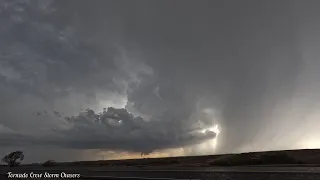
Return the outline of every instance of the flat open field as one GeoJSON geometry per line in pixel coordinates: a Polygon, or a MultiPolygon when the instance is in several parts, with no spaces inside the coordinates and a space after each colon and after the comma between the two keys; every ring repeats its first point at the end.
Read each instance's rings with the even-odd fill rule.
{"type": "MultiPolygon", "coordinates": [[[[202,167],[225,166],[236,166],[253,165],[266,166],[270,165],[275,166],[320,166],[320,149],[308,149],[306,150],[298,150],[276,151],[260,152],[256,152],[237,154],[214,155],[200,156],[177,157],[159,158],[146,158],[140,159],[118,160],[85,161],[73,162],[57,162],[53,165],[56,167],[71,166],[75,167],[84,166],[95,166],[118,167],[134,167],[141,168],[145,167],[149,168],[166,167],[202,167]]],[[[33,164],[29,165],[21,165],[25,167],[28,166],[43,166],[40,164],[33,164]]]]}
{"type": "MultiPolygon", "coordinates": [[[[200,156],[177,157],[161,158],[148,158],[138,159],[120,160],[98,161],[69,162],[74,165],[87,165],[110,166],[124,166],[145,167],[155,166],[153,167],[162,166],[185,167],[203,167],[220,166],[253,165],[289,165],[297,165],[301,166],[306,165],[316,166],[320,165],[320,149],[309,149],[305,150],[298,150],[276,151],[260,152],[256,152],[237,154],[214,155],[200,156]]],[[[61,163],[61,165],[66,165],[70,163],[61,163]]]]}
{"type": "Polygon", "coordinates": [[[315,149],[313,150],[297,150],[283,151],[263,152],[236,154],[185,157],[132,159],[128,160],[92,161],[70,162],[59,162],[47,167],[40,164],[24,165],[17,167],[6,167],[2,166],[0,169],[0,179],[8,179],[7,172],[19,173],[56,174],[66,173],[69,174],[78,174],[82,176],[78,179],[106,179],[116,177],[124,179],[123,177],[129,178],[137,177],[141,180],[145,178],[160,178],[183,179],[206,179],[211,180],[215,179],[224,180],[240,180],[244,179],[253,180],[320,180],[320,150],[315,149]]]}

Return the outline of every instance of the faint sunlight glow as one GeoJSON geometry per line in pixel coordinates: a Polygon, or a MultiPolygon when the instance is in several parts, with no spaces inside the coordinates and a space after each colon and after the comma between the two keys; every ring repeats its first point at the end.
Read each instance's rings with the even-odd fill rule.
{"type": "Polygon", "coordinates": [[[297,148],[306,149],[316,149],[320,147],[320,139],[316,137],[318,137],[319,136],[314,137],[313,135],[312,137],[308,136],[310,137],[305,137],[298,141],[297,144],[297,148]]]}
{"type": "Polygon", "coordinates": [[[106,95],[101,93],[97,95],[98,103],[95,108],[92,108],[97,111],[101,111],[104,108],[112,107],[117,108],[125,108],[126,105],[128,101],[127,96],[128,95],[123,95],[115,93],[111,93],[107,94],[106,95]]]}
{"type": "Polygon", "coordinates": [[[303,148],[301,149],[316,149],[320,147],[320,140],[319,140],[313,139],[315,140],[311,140],[305,141],[298,143],[298,146],[301,147],[303,148]]]}
{"type": "Polygon", "coordinates": [[[213,132],[217,135],[213,138],[192,146],[191,145],[189,152],[187,153],[194,155],[206,155],[213,154],[217,146],[218,142],[218,137],[220,133],[219,120],[221,117],[219,111],[213,107],[208,107],[205,101],[200,100],[198,107],[199,106],[196,114],[196,118],[199,119],[198,123],[201,129],[199,131],[200,133],[213,132]],[[208,124],[212,124],[209,127],[208,124]]]}
{"type": "Polygon", "coordinates": [[[200,132],[204,133],[208,131],[211,131],[216,133],[216,137],[212,139],[206,141],[200,144],[196,145],[196,148],[199,154],[212,154],[214,149],[216,149],[218,141],[218,139],[217,139],[220,132],[219,125],[216,124],[216,125],[201,130],[200,132]]]}
{"type": "MultiPolygon", "coordinates": [[[[316,109],[315,112],[311,113],[306,117],[306,122],[308,122],[304,124],[303,131],[301,134],[300,138],[296,140],[296,148],[305,149],[316,149],[320,148],[320,141],[319,120],[320,114],[316,109]]],[[[320,106],[320,105],[317,105],[316,108],[317,110],[320,106]]]]}
{"type": "Polygon", "coordinates": [[[220,132],[219,127],[217,124],[211,127],[206,128],[200,131],[203,133],[208,132],[206,131],[211,131],[216,133],[217,137],[220,132]]]}

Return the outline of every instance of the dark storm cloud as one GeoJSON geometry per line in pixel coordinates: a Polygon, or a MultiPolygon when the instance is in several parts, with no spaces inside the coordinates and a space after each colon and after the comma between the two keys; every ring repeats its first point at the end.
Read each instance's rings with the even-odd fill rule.
{"type": "MultiPolygon", "coordinates": [[[[196,144],[215,137],[215,133],[210,131],[202,133],[200,128],[195,129],[188,118],[191,112],[183,112],[186,108],[178,109],[179,104],[176,100],[161,99],[159,92],[160,88],[155,85],[157,80],[153,73],[153,69],[144,63],[144,59],[135,59],[135,57],[144,58],[140,54],[128,52],[122,45],[121,38],[108,42],[99,42],[92,29],[80,29],[77,20],[84,19],[81,6],[65,11],[64,6],[55,5],[48,1],[44,4],[39,1],[32,2],[24,1],[6,1],[1,11],[5,27],[1,35],[3,40],[1,62],[2,93],[3,107],[1,124],[17,131],[18,135],[9,134],[4,137],[3,146],[25,146],[38,144],[47,145],[54,145],[66,148],[95,149],[111,149],[140,152],[151,152],[155,150],[191,145],[196,144]],[[107,123],[102,115],[100,120],[91,122],[82,114],[71,118],[73,126],[68,129],[62,129],[63,123],[61,119],[62,114],[54,109],[58,100],[65,104],[64,98],[68,99],[75,93],[81,94],[80,98],[70,100],[72,104],[82,101],[99,102],[97,94],[102,92],[107,100],[114,93],[124,96],[130,96],[127,108],[147,116],[147,121],[140,118],[134,117],[125,110],[120,116],[122,123],[115,127],[107,123]],[[134,99],[138,96],[148,102],[155,99],[155,110],[143,109],[139,99],[134,99]],[[59,17],[65,13],[68,15],[77,14],[74,18],[64,21],[65,16],[59,17]],[[96,135],[93,131],[101,131],[102,134],[96,135]],[[39,129],[33,130],[36,123],[39,129]],[[159,105],[159,101],[165,102],[159,105]],[[54,132],[49,131],[53,128],[54,132]],[[162,106],[166,106],[165,110],[162,106]]],[[[66,107],[65,112],[73,115],[74,111],[69,112],[70,107],[66,107]]],[[[179,89],[175,93],[171,91],[173,97],[178,95],[179,89]]],[[[99,35],[112,37],[112,33],[99,35]]],[[[91,20],[96,17],[87,17],[91,20]]]]}
{"type": "MultiPolygon", "coordinates": [[[[295,3],[286,1],[279,3],[263,1],[264,3],[249,1],[242,2],[202,1],[195,3],[191,1],[177,1],[173,2],[163,1],[135,2],[130,6],[121,2],[115,3],[117,9],[114,21],[121,19],[119,30],[127,40],[141,45],[147,55],[147,63],[153,67],[157,75],[157,82],[143,85],[128,95],[129,101],[135,102],[133,106],[141,112],[159,116],[165,121],[166,117],[173,121],[178,121],[184,125],[193,124],[188,121],[179,121],[192,116],[195,110],[195,104],[201,98],[211,99],[207,106],[215,108],[221,111],[223,115],[219,122],[222,126],[224,135],[221,143],[226,142],[224,150],[235,148],[250,142],[252,137],[257,135],[268,121],[267,114],[272,110],[272,104],[277,104],[289,97],[294,89],[296,77],[301,70],[302,61],[300,52],[298,28],[299,24],[295,10],[295,3]],[[155,87],[159,87],[158,94],[162,97],[163,101],[154,96],[153,91],[155,87]]],[[[103,4],[107,7],[108,3],[103,4]]]]}
{"type": "Polygon", "coordinates": [[[67,125],[63,128],[58,128],[54,129],[54,132],[43,134],[40,136],[25,136],[15,133],[3,133],[0,144],[4,147],[9,146],[34,146],[39,144],[46,146],[60,147],[74,149],[82,149],[86,150],[91,149],[105,149],[122,151],[150,153],[156,150],[175,148],[197,144],[216,137],[216,133],[209,130],[203,132],[202,129],[188,129],[185,127],[179,127],[171,121],[159,121],[155,120],[147,122],[141,117],[135,117],[125,109],[117,109],[110,107],[107,109],[100,113],[96,113],[92,110],[88,109],[77,116],[65,117],[67,125]],[[175,127],[174,129],[169,127],[175,127]]]}
{"type": "MultiPolygon", "coordinates": [[[[49,144],[67,148],[89,149],[94,148],[149,152],[156,150],[197,144],[206,139],[214,138],[216,134],[192,133],[196,130],[205,129],[219,124],[221,129],[218,138],[218,152],[249,150],[247,146],[253,142],[264,148],[276,149],[280,139],[284,148],[295,147],[290,145],[300,136],[303,129],[298,129],[299,120],[307,116],[315,106],[318,87],[317,52],[305,47],[318,47],[319,43],[311,37],[317,36],[315,23],[319,15],[314,7],[319,7],[319,3],[310,0],[308,5],[297,1],[257,1],[251,0],[203,1],[152,1],[148,0],[130,1],[88,1],[80,0],[58,1],[2,1],[0,14],[0,44],[1,120],[1,124],[41,144],[49,144]],[[127,109],[132,115],[123,110],[123,125],[111,125],[98,118],[89,119],[83,113],[72,118],[72,123],[67,125],[60,115],[76,115],[82,107],[97,110],[111,106],[127,109]],[[285,141],[278,136],[285,137],[284,130],[291,132],[285,141]],[[43,133],[54,127],[55,131],[48,134],[43,133]],[[36,123],[39,129],[32,130],[36,123]],[[43,112],[38,116],[33,114],[36,112],[43,112]],[[294,108],[295,113],[288,113],[294,108]]],[[[308,120],[308,124],[299,125],[307,129],[314,121],[308,120]]]]}
{"type": "Polygon", "coordinates": [[[160,121],[152,120],[147,122],[141,117],[135,117],[124,109],[107,108],[107,111],[97,114],[92,110],[88,110],[78,116],[66,118],[71,125],[71,127],[64,130],[58,130],[58,133],[66,134],[64,136],[71,138],[70,140],[65,142],[64,146],[68,146],[72,148],[81,148],[86,149],[90,148],[95,149],[108,149],[117,150],[149,153],[155,150],[182,147],[199,143],[209,139],[215,138],[216,134],[212,131],[201,132],[202,129],[188,129],[181,127],[179,127],[171,121],[160,121]],[[174,126],[176,129],[167,128],[174,126]],[[83,133],[84,137],[78,133],[83,133]]]}

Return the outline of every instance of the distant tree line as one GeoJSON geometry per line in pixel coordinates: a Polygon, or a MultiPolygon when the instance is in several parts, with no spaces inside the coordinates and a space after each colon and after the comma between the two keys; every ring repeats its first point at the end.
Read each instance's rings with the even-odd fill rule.
{"type": "MultiPolygon", "coordinates": [[[[24,156],[25,157],[23,152],[21,151],[15,151],[13,152],[12,152],[3,157],[1,161],[8,166],[12,167],[19,166],[22,162],[24,160],[24,156]]],[[[49,166],[53,166],[57,163],[53,160],[49,160],[45,161],[42,165],[47,167],[49,166]]]]}

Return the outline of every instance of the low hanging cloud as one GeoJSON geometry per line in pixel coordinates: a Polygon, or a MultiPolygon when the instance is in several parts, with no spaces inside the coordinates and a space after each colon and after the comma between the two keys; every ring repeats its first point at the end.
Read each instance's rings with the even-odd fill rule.
{"type": "MultiPolygon", "coordinates": [[[[65,117],[65,125],[62,127],[53,129],[52,133],[44,134],[40,136],[25,136],[16,134],[8,134],[8,136],[1,136],[6,140],[1,142],[1,146],[19,146],[23,145],[27,146],[39,144],[45,146],[51,146],[72,149],[81,149],[86,150],[93,149],[121,151],[136,152],[144,154],[152,153],[153,151],[184,147],[198,144],[216,137],[217,133],[211,130],[206,130],[198,128],[190,129],[181,128],[169,121],[155,121],[157,120],[146,121],[141,117],[136,117],[128,112],[126,109],[118,109],[110,107],[101,112],[96,114],[93,110],[88,109],[76,116],[65,117]],[[176,128],[167,128],[174,126],[176,128]]],[[[54,112],[57,116],[61,117],[61,113],[54,112]]]]}

